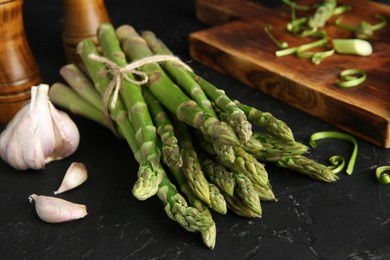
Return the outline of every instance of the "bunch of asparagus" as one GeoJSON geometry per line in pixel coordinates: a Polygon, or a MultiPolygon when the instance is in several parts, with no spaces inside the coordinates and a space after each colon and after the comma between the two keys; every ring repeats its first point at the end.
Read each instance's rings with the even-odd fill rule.
{"type": "Polygon", "coordinates": [[[296,171],[319,181],[330,182],[337,180],[337,176],[327,167],[304,156],[307,146],[295,141],[291,130],[286,124],[271,114],[230,99],[223,91],[176,61],[169,60],[144,64],[132,73],[126,71],[124,79],[119,77],[120,83],[119,93],[112,104],[113,95],[110,89],[118,78],[118,71],[108,67],[109,63],[114,64],[121,68],[135,61],[157,55],[172,55],[171,51],[151,32],[147,31],[140,35],[130,25],[123,25],[115,30],[111,24],[100,24],[97,34],[99,42],[99,49],[88,39],[81,41],[78,46],[78,52],[83,60],[81,66],[70,64],[64,66],[59,72],[68,84],[56,83],[51,86],[49,94],[53,103],[110,128],[119,136],[127,141],[139,165],[138,178],[131,191],[137,199],[144,200],[155,195],[161,200],[168,216],[189,231],[200,233],[206,246],[214,249],[216,238],[216,227],[210,210],[226,215],[228,209],[241,216],[257,218],[262,216],[261,201],[276,201],[264,164],[268,162],[296,171]],[[139,71],[148,77],[147,83],[141,86],[138,82],[140,75],[139,71]],[[252,132],[252,124],[258,125],[263,131],[252,132]],[[107,62],[97,59],[91,57],[104,57],[107,62]]]}

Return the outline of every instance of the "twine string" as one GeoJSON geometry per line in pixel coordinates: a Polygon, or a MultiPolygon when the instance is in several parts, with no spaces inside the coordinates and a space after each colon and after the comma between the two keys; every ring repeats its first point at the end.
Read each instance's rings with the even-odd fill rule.
{"type": "Polygon", "coordinates": [[[141,86],[147,83],[149,79],[148,75],[145,72],[136,70],[146,64],[156,63],[166,61],[173,61],[181,66],[185,69],[192,72],[193,70],[186,64],[177,57],[172,55],[156,55],[143,58],[132,62],[122,67],[118,65],[114,62],[104,57],[93,53],[88,56],[91,60],[97,61],[103,63],[106,67],[106,72],[112,74],[112,79],[106,89],[103,95],[103,99],[104,113],[105,117],[109,123],[110,128],[114,133],[118,135],[116,130],[111,119],[108,107],[110,98],[112,95],[110,106],[112,110],[115,106],[119,96],[119,91],[122,86],[124,80],[136,85],[141,86]],[[133,79],[129,77],[129,74],[137,75],[139,79],[133,79]]]}

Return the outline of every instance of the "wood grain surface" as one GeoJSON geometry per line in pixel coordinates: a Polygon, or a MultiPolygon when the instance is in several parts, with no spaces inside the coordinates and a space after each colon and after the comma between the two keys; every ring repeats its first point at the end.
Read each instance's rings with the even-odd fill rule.
{"type": "Polygon", "coordinates": [[[30,86],[40,84],[42,79],[38,65],[32,53],[24,30],[23,17],[23,1],[19,0],[0,0],[0,123],[5,123],[11,120],[17,112],[30,98],[30,86]]]}
{"type": "MultiPolygon", "coordinates": [[[[291,55],[280,57],[275,56],[276,46],[263,31],[266,24],[272,24],[272,31],[276,38],[288,42],[291,47],[297,46],[314,40],[307,38],[300,38],[290,35],[286,30],[286,25],[290,20],[289,6],[281,5],[271,9],[249,1],[239,0],[196,0],[197,17],[203,22],[214,26],[212,28],[190,34],[190,53],[193,58],[268,94],[308,113],[313,115],[365,140],[382,147],[390,148],[390,25],[375,32],[374,36],[370,41],[374,50],[373,54],[367,57],[335,54],[316,65],[307,60],[291,55]],[[362,84],[353,88],[341,88],[336,86],[340,71],[351,68],[361,69],[367,73],[367,80],[362,84]]],[[[363,20],[374,24],[379,22],[373,15],[378,13],[386,16],[390,20],[390,6],[362,0],[357,1],[338,1],[338,5],[348,4],[352,6],[352,10],[342,15],[344,23],[353,25],[363,20]]],[[[353,33],[334,27],[334,16],[323,29],[327,31],[330,42],[334,38],[351,38],[353,33]]],[[[302,1],[299,3],[315,3],[319,1],[302,1]]]]}

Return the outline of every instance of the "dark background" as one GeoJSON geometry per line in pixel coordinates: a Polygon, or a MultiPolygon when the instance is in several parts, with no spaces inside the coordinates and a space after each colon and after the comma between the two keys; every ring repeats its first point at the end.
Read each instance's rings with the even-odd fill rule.
{"type": "MultiPolygon", "coordinates": [[[[390,259],[390,185],[379,185],[374,175],[376,167],[390,164],[390,151],[377,147],[358,139],[359,151],[354,173],[350,176],[340,172],[340,180],[331,184],[320,183],[291,171],[267,165],[274,191],[279,200],[275,203],[262,203],[263,215],[262,219],[250,219],[237,216],[230,212],[226,215],[213,214],[218,230],[216,249],[210,250],[203,245],[199,234],[188,232],[167,217],[158,198],[154,197],[144,201],[138,201],[133,197],[131,190],[138,167],[127,144],[122,140],[118,140],[110,131],[88,120],[70,114],[79,127],[81,138],[80,146],[72,156],[61,161],[49,163],[43,171],[16,171],[0,160],[0,259],[242,259],[246,258],[267,259],[390,259]],[[48,224],[41,221],[27,198],[32,193],[50,195],[57,189],[68,166],[75,161],[83,162],[88,167],[89,179],[81,187],[57,196],[65,199],[87,205],[89,214],[83,219],[63,224],[48,224]]],[[[310,135],[315,132],[327,130],[339,130],[314,117],[310,116],[191,60],[188,50],[188,34],[207,27],[196,20],[193,1],[185,0],[155,1],[151,0],[133,1],[107,0],[106,5],[114,25],[131,24],[138,30],[152,30],[180,57],[207,79],[227,92],[229,96],[273,114],[287,123],[292,129],[298,141],[306,144],[310,135]]],[[[36,0],[24,2],[25,30],[32,50],[40,67],[45,83],[51,84],[62,80],[58,71],[65,63],[61,39],[62,23],[62,1],[36,0]]],[[[311,149],[308,156],[325,163],[331,154],[350,155],[352,148],[349,143],[335,140],[320,142],[317,149],[311,149]]]]}

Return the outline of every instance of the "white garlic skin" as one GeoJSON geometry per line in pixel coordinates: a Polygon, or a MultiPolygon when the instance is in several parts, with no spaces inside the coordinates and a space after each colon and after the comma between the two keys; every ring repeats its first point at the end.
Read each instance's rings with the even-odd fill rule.
{"type": "Polygon", "coordinates": [[[56,146],[54,150],[50,155],[46,157],[45,161],[47,163],[53,160],[59,160],[73,154],[76,150],[79,144],[80,138],[78,129],[76,125],[69,116],[65,112],[58,110],[50,103],[49,108],[51,112],[51,116],[53,121],[54,134],[55,132],[57,143],[56,141],[56,146]]]}
{"type": "Polygon", "coordinates": [[[31,99],[29,103],[22,107],[7,126],[0,136],[0,157],[14,168],[18,170],[37,169],[43,169],[48,162],[61,159],[70,155],[78,148],[80,138],[78,128],[66,113],[58,110],[53,106],[49,100],[48,95],[49,86],[45,84],[31,87],[31,99]]]}
{"type": "Polygon", "coordinates": [[[66,172],[61,184],[57,191],[54,192],[54,194],[58,194],[72,189],[77,187],[86,181],[88,177],[87,169],[85,165],[83,163],[77,162],[73,162],[70,166],[66,172]]]}
{"type": "Polygon", "coordinates": [[[36,212],[40,219],[48,223],[59,223],[71,221],[85,217],[87,214],[86,206],[81,204],[77,204],[72,202],[67,201],[63,199],[47,196],[33,194],[29,196],[30,203],[35,202],[35,206],[36,212]]]}

